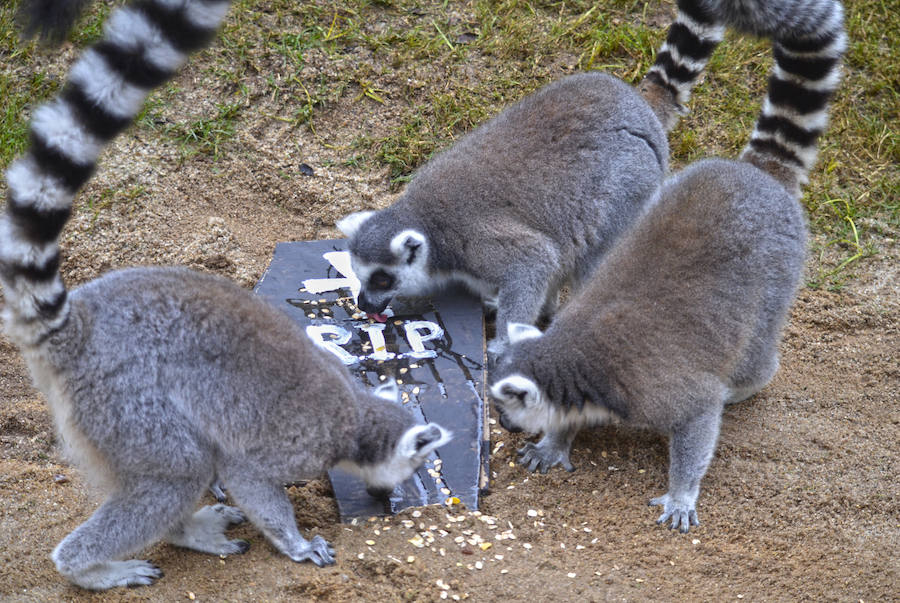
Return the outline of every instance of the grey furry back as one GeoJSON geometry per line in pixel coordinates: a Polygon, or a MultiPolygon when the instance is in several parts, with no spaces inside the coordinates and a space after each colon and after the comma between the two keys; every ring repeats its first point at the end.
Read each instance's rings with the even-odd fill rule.
{"type": "Polygon", "coordinates": [[[599,265],[586,288],[565,306],[541,338],[511,348],[509,357],[492,377],[496,381],[517,371],[536,379],[554,405],[580,409],[587,400],[600,404],[635,424],[649,423],[664,433],[677,416],[691,415],[684,405],[693,403],[690,393],[704,389],[687,385],[692,378],[711,378],[735,390],[742,386],[741,365],[763,365],[772,355],[799,281],[805,255],[806,229],[802,208],[774,179],[745,162],[712,159],[697,162],[667,180],[661,188],[659,198],[633,230],[624,235],[599,265]]]}
{"type": "MultiPolygon", "coordinates": [[[[470,230],[472,221],[484,220],[493,224],[523,224],[543,233],[565,248],[564,240],[581,248],[594,247],[585,238],[610,243],[640,208],[667,170],[668,146],[662,129],[640,96],[621,80],[596,71],[568,77],[549,85],[499,114],[420,168],[396,207],[401,211],[414,205],[430,238],[449,241],[441,249],[452,254],[454,247],[462,252],[464,228],[470,230]],[[457,244],[448,244],[456,236],[457,244]]],[[[478,255],[473,249],[464,254],[478,255]]]]}
{"type": "Polygon", "coordinates": [[[48,359],[68,376],[67,385],[79,394],[72,399],[81,429],[106,457],[122,463],[128,450],[136,462],[159,462],[159,454],[141,454],[132,430],[110,429],[108,423],[95,418],[108,415],[114,401],[122,413],[140,411],[143,416],[131,418],[147,431],[193,427],[196,433],[184,438],[184,442],[216,442],[216,447],[234,454],[251,450],[265,442],[278,441],[282,433],[305,433],[310,444],[283,451],[283,467],[311,467],[314,471],[333,466],[354,444],[359,421],[357,399],[363,394],[328,354],[315,347],[291,319],[225,279],[180,268],[137,268],[114,272],[71,291],[72,315],[68,326],[50,340],[48,359]],[[328,405],[307,403],[325,398],[336,402],[328,405]]]}
{"type": "Polygon", "coordinates": [[[354,269],[362,282],[358,302],[365,312],[380,313],[394,296],[426,293],[452,280],[459,280],[497,307],[497,336],[488,346],[494,358],[504,349],[508,322],[531,324],[555,311],[560,287],[567,282],[577,288],[616,239],[638,217],[666,174],[668,152],[665,131],[649,106],[634,88],[607,74],[590,72],[565,77],[523,98],[433,158],[414,175],[403,196],[387,209],[375,212],[357,212],[337,224],[348,235],[354,269]]]}
{"type": "Polygon", "coordinates": [[[703,386],[683,387],[691,379],[713,379],[734,391],[767,382],[777,365],[777,342],[800,279],[805,255],[806,227],[801,206],[772,178],[743,162],[714,159],[697,162],[663,183],[659,203],[650,209],[642,224],[616,246],[592,278],[592,287],[563,310],[564,324],[591,326],[584,331],[601,337],[599,356],[615,370],[605,374],[622,389],[618,392],[646,406],[626,406],[633,422],[640,423],[649,416],[660,423],[662,409],[673,409],[673,419],[689,415],[687,405],[709,402],[689,394],[704,391],[703,386]],[[678,404],[670,400],[665,390],[686,394],[678,404]]]}
{"type": "Polygon", "coordinates": [[[802,273],[807,229],[800,204],[776,179],[746,162],[715,159],[697,162],[664,182],[646,214],[614,246],[595,271],[589,284],[566,305],[543,334],[533,327],[518,325],[511,329],[512,347],[496,372],[491,391],[497,402],[502,425],[545,433],[539,443],[527,443],[519,452],[523,466],[545,472],[558,463],[570,471],[569,451],[579,428],[617,419],[635,426],[653,429],[669,436],[669,492],[650,501],[664,508],[656,523],[669,521],[683,532],[699,522],[696,506],[700,482],[714,454],[724,405],[744,400],[761,390],[778,370],[778,339],[802,273]]]}

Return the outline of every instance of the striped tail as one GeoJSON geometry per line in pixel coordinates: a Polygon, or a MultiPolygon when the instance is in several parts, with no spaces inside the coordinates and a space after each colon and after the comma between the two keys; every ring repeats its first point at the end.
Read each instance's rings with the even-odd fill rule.
{"type": "Polygon", "coordinates": [[[769,79],[768,92],[749,142],[740,158],[769,172],[783,183],[790,192],[798,195],[816,161],[818,140],[828,124],[828,104],[839,83],[841,74],[841,61],[847,42],[843,22],[843,6],[838,2],[831,2],[829,13],[816,34],[779,37],[773,44],[775,66],[769,79]]]}
{"type": "Polygon", "coordinates": [[[678,0],[678,15],[669,29],[666,40],[658,51],[656,60],[639,86],[640,91],[660,120],[666,131],[672,130],[680,117],[688,112],[686,106],[693,88],[700,78],[715,48],[723,38],[726,28],[717,12],[700,0],[678,0]]]}
{"type": "Polygon", "coordinates": [[[85,8],[93,0],[21,0],[17,15],[18,23],[25,38],[36,36],[42,40],[54,44],[59,44],[63,40],[85,8]]]}
{"type": "Polygon", "coordinates": [[[68,294],[60,276],[58,238],[70,214],[74,195],[93,173],[100,151],[134,120],[149,92],[169,79],[185,61],[188,53],[208,45],[228,10],[230,0],[139,0],[114,12],[105,25],[105,38],[85,51],[70,71],[68,81],[59,96],[35,110],[31,124],[31,145],[26,154],[12,163],[7,171],[7,204],[0,218],[0,276],[6,304],[3,315],[7,333],[20,345],[36,345],[66,324],[69,313],[68,294]]]}

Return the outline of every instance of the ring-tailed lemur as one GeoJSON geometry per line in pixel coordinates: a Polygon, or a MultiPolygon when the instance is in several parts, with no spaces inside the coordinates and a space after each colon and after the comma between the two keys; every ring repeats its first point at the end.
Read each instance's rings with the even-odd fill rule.
{"type": "Polygon", "coordinates": [[[222,505],[193,509],[217,474],[235,501],[278,550],[296,561],[310,560],[319,565],[333,563],[334,550],[320,535],[307,542],[300,534],[283,483],[316,476],[338,463],[358,473],[373,490],[383,491],[406,479],[450,434],[436,424],[418,425],[399,404],[397,387],[384,386],[368,394],[330,354],[314,345],[288,316],[225,279],[180,268],[129,269],[110,273],[68,293],[59,274],[58,237],[70,213],[73,196],[93,171],[100,150],[134,118],[148,92],[168,78],[185,59],[185,53],[209,42],[228,8],[228,0],[141,0],[110,15],[104,37],[77,61],[60,96],[34,111],[30,150],[7,169],[8,201],[0,220],[0,277],[6,301],[3,317],[7,334],[21,349],[37,386],[46,394],[59,436],[70,454],[108,493],[104,504],[55,548],[52,557],[59,571],[77,585],[91,589],[152,583],[161,573],[146,560],[122,560],[159,539],[212,554],[242,553],[248,543],[226,538],[224,528],[245,518],[239,509],[222,505]]]}
{"type": "Polygon", "coordinates": [[[776,161],[795,173],[786,178],[797,183],[792,192],[798,193],[816,159],[816,140],[827,126],[827,105],[840,79],[839,62],[844,50],[843,7],[838,0],[678,0],[678,15],[657,55],[655,62],[639,87],[665,127],[670,130],[686,110],[684,106],[717,44],[722,40],[726,25],[747,33],[772,39],[775,67],[769,78],[768,95],[743,156],[776,161]]]}
{"type": "MultiPolygon", "coordinates": [[[[612,420],[657,430],[670,438],[669,492],[650,502],[664,507],[658,521],[685,532],[698,522],[696,507],[699,485],[713,455],[724,405],[751,397],[769,382],[778,367],[777,343],[803,269],[806,235],[804,214],[795,194],[805,176],[794,167],[785,170],[780,146],[759,145],[736,161],[716,159],[699,161],[665,181],[646,212],[605,257],[583,290],[562,310],[544,334],[530,325],[509,325],[510,349],[493,376],[491,391],[505,427],[543,433],[542,439],[519,450],[523,466],[544,472],[556,464],[573,471],[568,453],[579,428],[612,420]]],[[[842,28],[833,34],[832,51],[838,60],[846,42],[842,28]]],[[[807,117],[800,112],[783,112],[781,116],[801,129],[807,117]]],[[[815,154],[814,137],[801,150],[803,154],[815,154]]]]}
{"type": "Polygon", "coordinates": [[[611,76],[595,72],[570,76],[549,85],[500,113],[420,168],[399,200],[385,210],[354,213],[339,221],[337,226],[348,236],[353,268],[362,283],[358,306],[368,313],[380,313],[395,295],[419,294],[453,280],[461,281],[487,299],[497,297],[497,337],[489,348],[494,356],[503,351],[507,322],[535,323],[543,310],[554,310],[559,288],[567,281],[582,282],[613,240],[632,223],[667,172],[668,147],[661,124],[634,88],[611,76]]]}

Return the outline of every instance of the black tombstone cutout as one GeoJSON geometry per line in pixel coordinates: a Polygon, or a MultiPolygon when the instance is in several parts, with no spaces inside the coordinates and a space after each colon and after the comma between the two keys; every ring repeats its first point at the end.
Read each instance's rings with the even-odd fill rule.
{"type": "Polygon", "coordinates": [[[448,289],[433,297],[397,298],[390,305],[393,315],[382,325],[362,316],[352,301],[351,281],[331,263],[338,258],[345,262],[346,254],[331,255],[345,250],[345,240],[278,243],[271,263],[255,288],[256,293],[284,310],[302,326],[313,339],[331,351],[367,386],[374,386],[387,379],[397,379],[402,395],[402,403],[422,421],[435,422],[454,432],[453,440],[439,449],[417,473],[395,489],[388,502],[369,497],[361,480],[338,469],[329,472],[342,520],[395,513],[407,507],[445,503],[454,496],[471,509],[477,509],[479,490],[487,484],[488,439],[487,410],[484,401],[484,332],[481,302],[462,290],[448,289]],[[309,279],[335,279],[330,281],[309,283],[309,279]]]}

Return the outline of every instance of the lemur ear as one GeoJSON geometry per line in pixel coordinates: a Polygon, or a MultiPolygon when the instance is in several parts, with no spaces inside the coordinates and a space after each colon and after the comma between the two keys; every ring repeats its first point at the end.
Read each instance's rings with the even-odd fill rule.
{"type": "Polygon", "coordinates": [[[524,340],[541,337],[544,334],[537,328],[529,324],[511,322],[507,324],[507,330],[508,338],[511,344],[514,344],[524,340]]]}
{"type": "Polygon", "coordinates": [[[348,215],[336,222],[336,226],[342,233],[348,237],[352,237],[363,223],[375,213],[374,211],[360,211],[348,215]]]}
{"type": "Polygon", "coordinates": [[[425,456],[431,453],[435,449],[448,442],[452,439],[452,434],[436,423],[429,423],[415,436],[415,449],[418,456],[425,456]]]}
{"type": "Polygon", "coordinates": [[[410,458],[424,458],[437,448],[449,442],[452,438],[452,433],[435,423],[430,423],[426,425],[417,425],[409,429],[403,436],[401,440],[401,453],[410,458]]]}
{"type": "Polygon", "coordinates": [[[373,389],[373,393],[374,395],[390,402],[399,402],[400,398],[400,391],[397,383],[395,379],[390,379],[373,389]]]}
{"type": "Polygon", "coordinates": [[[420,232],[413,230],[405,230],[398,234],[391,240],[390,247],[391,251],[400,262],[407,265],[411,264],[424,255],[419,253],[426,249],[426,237],[420,232]]]}
{"type": "Polygon", "coordinates": [[[491,388],[491,394],[496,399],[508,403],[516,403],[523,407],[528,407],[536,405],[540,399],[540,394],[536,383],[530,379],[518,374],[509,376],[494,384],[491,388]]]}

